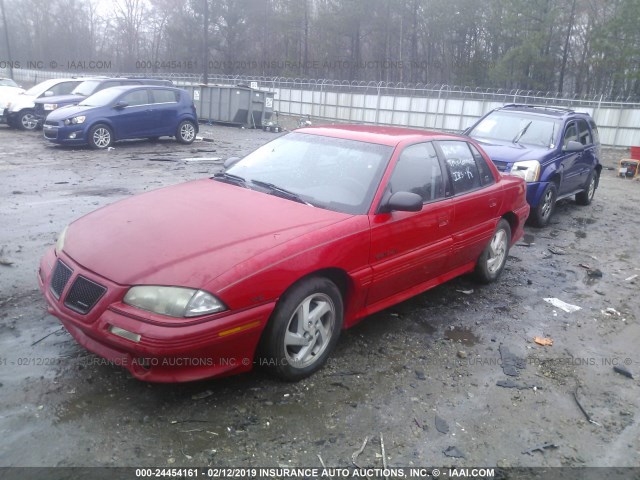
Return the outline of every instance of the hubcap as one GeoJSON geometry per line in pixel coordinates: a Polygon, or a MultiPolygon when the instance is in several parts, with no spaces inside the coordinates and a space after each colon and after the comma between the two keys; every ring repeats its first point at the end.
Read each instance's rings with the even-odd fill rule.
{"type": "Polygon", "coordinates": [[[541,213],[543,218],[547,218],[549,215],[551,211],[553,204],[553,193],[550,189],[544,194],[543,204],[541,209],[541,213]]]}
{"type": "Polygon", "coordinates": [[[330,297],[322,293],[316,293],[307,297],[300,303],[290,319],[286,330],[284,340],[285,354],[288,364],[297,368],[304,368],[317,361],[328,346],[332,337],[335,323],[335,306],[330,297]]]}
{"type": "Polygon", "coordinates": [[[28,114],[23,115],[21,119],[22,126],[26,129],[29,130],[34,130],[37,126],[37,121],[34,115],[30,113],[26,113],[28,114]]]}
{"type": "Polygon", "coordinates": [[[190,123],[186,123],[181,126],[180,132],[181,138],[185,141],[190,141],[194,138],[195,134],[195,130],[192,124],[190,123]]]}
{"type": "Polygon", "coordinates": [[[99,128],[94,131],[93,138],[94,144],[99,148],[104,148],[108,146],[110,142],[110,132],[105,128],[99,128]]]}
{"type": "Polygon", "coordinates": [[[487,261],[487,268],[492,275],[497,272],[501,267],[505,260],[507,249],[507,235],[504,230],[500,229],[494,235],[491,241],[489,249],[489,255],[487,261]]]}
{"type": "Polygon", "coordinates": [[[590,201],[593,197],[595,192],[596,180],[594,176],[591,180],[590,185],[589,183],[588,196],[588,197],[590,201]]]}

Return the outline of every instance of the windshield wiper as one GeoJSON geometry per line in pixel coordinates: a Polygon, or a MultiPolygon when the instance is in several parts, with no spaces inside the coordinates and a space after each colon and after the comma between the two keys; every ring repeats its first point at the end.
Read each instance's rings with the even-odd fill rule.
{"type": "Polygon", "coordinates": [[[271,183],[258,180],[250,180],[254,184],[266,188],[270,190],[272,194],[279,196],[283,198],[291,200],[308,205],[313,206],[304,200],[297,194],[271,183]]]}
{"type": "Polygon", "coordinates": [[[526,132],[532,123],[532,121],[528,121],[530,122],[516,135],[512,141],[512,143],[517,144],[520,139],[526,132]]]}
{"type": "Polygon", "coordinates": [[[212,178],[222,182],[235,184],[243,187],[247,188],[246,180],[242,177],[237,175],[231,174],[224,172],[219,172],[214,174],[212,178]]]}

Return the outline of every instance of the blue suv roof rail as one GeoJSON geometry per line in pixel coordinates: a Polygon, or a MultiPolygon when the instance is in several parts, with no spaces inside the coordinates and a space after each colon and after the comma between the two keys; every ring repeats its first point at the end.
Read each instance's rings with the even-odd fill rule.
{"type": "Polygon", "coordinates": [[[536,108],[550,110],[559,112],[574,113],[576,112],[572,109],[567,107],[563,107],[546,105],[522,104],[513,103],[511,104],[506,104],[500,108],[508,107],[531,108],[536,108]]]}

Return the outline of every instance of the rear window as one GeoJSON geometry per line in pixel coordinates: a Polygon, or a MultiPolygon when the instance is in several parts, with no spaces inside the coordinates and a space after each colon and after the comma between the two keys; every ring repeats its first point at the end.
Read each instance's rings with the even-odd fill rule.
{"type": "Polygon", "coordinates": [[[179,96],[178,92],[171,90],[156,90],[152,90],[153,100],[154,103],[175,103],[179,100],[179,96]]]}

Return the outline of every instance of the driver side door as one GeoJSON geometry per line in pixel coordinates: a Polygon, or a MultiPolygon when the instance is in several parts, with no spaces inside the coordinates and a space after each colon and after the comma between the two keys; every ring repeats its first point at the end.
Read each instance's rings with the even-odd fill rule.
{"type": "Polygon", "coordinates": [[[393,211],[389,213],[377,213],[370,218],[371,230],[371,245],[369,262],[373,270],[373,278],[367,301],[368,305],[372,305],[406,291],[408,297],[412,289],[421,290],[429,281],[442,274],[452,248],[451,225],[453,210],[451,200],[445,197],[447,177],[431,141],[407,146],[400,154],[392,174],[386,186],[385,198],[396,192],[403,191],[415,193],[421,196],[423,200],[422,210],[415,212],[393,211]]]}

